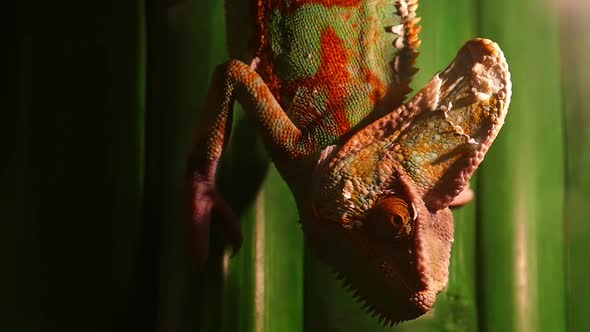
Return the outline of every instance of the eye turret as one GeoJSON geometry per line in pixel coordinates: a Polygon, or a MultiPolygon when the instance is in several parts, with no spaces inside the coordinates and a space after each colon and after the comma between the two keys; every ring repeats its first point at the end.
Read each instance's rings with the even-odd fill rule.
{"type": "Polygon", "coordinates": [[[416,214],[411,203],[401,198],[392,196],[388,196],[377,201],[368,213],[365,222],[365,226],[369,232],[384,240],[399,239],[406,239],[411,236],[413,223],[416,218],[416,214]]]}

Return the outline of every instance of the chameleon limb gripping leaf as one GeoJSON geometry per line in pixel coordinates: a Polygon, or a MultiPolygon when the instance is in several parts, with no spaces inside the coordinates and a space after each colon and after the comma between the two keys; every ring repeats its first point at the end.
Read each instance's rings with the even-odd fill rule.
{"type": "Polygon", "coordinates": [[[238,249],[241,242],[237,220],[214,186],[216,168],[231,127],[231,116],[234,100],[242,104],[249,118],[256,123],[276,165],[295,197],[306,242],[323,261],[331,266],[367,311],[375,315],[386,325],[418,317],[431,309],[438,293],[446,288],[454,227],[450,205],[465,204],[472,196],[468,183],[504,123],[511,95],[510,73],[502,52],[496,44],[486,39],[472,39],[461,48],[452,63],[405,104],[420,42],[416,0],[280,0],[226,1],[230,55],[236,59],[218,67],[213,78],[200,127],[196,131],[190,158],[188,178],[192,212],[191,225],[195,257],[200,261],[206,260],[211,212],[216,209],[222,212],[229,241],[238,249]],[[241,30],[231,21],[238,13],[249,21],[241,30]]]}

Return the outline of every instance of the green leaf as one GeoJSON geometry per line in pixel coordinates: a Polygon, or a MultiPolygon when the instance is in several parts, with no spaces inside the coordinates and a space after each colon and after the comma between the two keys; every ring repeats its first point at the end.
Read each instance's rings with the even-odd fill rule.
{"type": "Polygon", "coordinates": [[[590,330],[590,320],[588,320],[588,312],[590,305],[590,288],[587,281],[590,274],[590,266],[588,262],[588,254],[590,250],[590,203],[590,172],[590,155],[588,147],[590,143],[590,103],[588,98],[590,89],[590,71],[586,61],[590,52],[590,38],[588,20],[590,9],[586,2],[577,0],[569,0],[563,2],[561,9],[561,51],[563,74],[563,101],[565,118],[566,177],[565,236],[567,251],[566,255],[567,267],[567,313],[568,331],[577,332],[590,330]]]}
{"type": "Polygon", "coordinates": [[[561,331],[565,329],[564,247],[563,219],[564,161],[559,62],[559,39],[557,22],[553,7],[546,1],[522,0],[481,1],[481,35],[495,40],[503,49],[512,73],[513,95],[505,126],[488,154],[480,174],[479,207],[481,216],[478,241],[480,245],[479,265],[481,269],[479,275],[481,326],[483,331],[561,331]]]}

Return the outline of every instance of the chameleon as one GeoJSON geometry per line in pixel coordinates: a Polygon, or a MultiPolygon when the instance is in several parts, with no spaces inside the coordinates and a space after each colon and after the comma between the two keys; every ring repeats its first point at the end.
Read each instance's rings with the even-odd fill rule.
{"type": "Polygon", "coordinates": [[[226,240],[237,250],[242,242],[238,219],[215,187],[216,169],[230,134],[234,101],[239,102],[261,136],[272,160],[294,196],[306,245],[324,262],[329,265],[366,310],[384,324],[392,325],[421,316],[433,308],[437,294],[447,286],[454,227],[451,205],[466,204],[472,197],[469,182],[504,123],[511,97],[510,73],[502,50],[492,40],[477,38],[466,42],[446,69],[436,74],[420,91],[408,100],[421,42],[417,0],[225,0],[229,59],[214,70],[204,108],[196,128],[188,161],[187,183],[190,194],[190,231],[195,259],[199,262],[207,260],[209,232],[212,212],[219,211],[226,240]]]}

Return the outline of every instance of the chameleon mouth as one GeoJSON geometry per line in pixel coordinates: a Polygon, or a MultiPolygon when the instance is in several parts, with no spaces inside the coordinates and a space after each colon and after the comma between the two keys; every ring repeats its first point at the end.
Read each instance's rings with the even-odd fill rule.
{"type": "Polygon", "coordinates": [[[341,281],[344,289],[352,295],[356,302],[360,304],[361,308],[378,321],[382,325],[391,327],[400,323],[417,318],[428,312],[434,304],[437,295],[433,291],[424,290],[418,291],[411,295],[407,300],[403,300],[398,297],[391,297],[386,307],[382,305],[376,304],[375,299],[368,296],[356,286],[357,284],[353,282],[347,277],[333,269],[337,279],[341,281]]]}
{"type": "Polygon", "coordinates": [[[373,316],[382,324],[392,326],[401,322],[416,318],[428,312],[432,307],[436,298],[436,292],[429,290],[424,282],[423,274],[417,266],[419,257],[412,254],[415,241],[413,238],[395,248],[391,248],[390,252],[384,255],[363,234],[344,229],[339,225],[323,220],[323,222],[308,224],[302,223],[307,243],[313,247],[314,251],[323,262],[329,266],[343,286],[369,315],[373,316]]]}

